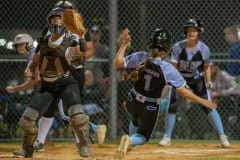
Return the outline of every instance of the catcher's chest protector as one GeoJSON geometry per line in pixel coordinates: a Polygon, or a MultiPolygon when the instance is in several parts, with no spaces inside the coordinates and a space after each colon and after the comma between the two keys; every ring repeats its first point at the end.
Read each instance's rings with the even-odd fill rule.
{"type": "Polygon", "coordinates": [[[40,44],[41,45],[40,52],[40,58],[39,65],[40,75],[43,76],[53,78],[51,77],[56,77],[60,76],[64,74],[68,71],[68,64],[66,59],[65,56],[66,49],[72,45],[73,41],[73,37],[71,36],[67,37],[65,36],[61,44],[55,48],[52,48],[48,46],[48,38],[50,37],[45,37],[41,39],[40,44]]]}

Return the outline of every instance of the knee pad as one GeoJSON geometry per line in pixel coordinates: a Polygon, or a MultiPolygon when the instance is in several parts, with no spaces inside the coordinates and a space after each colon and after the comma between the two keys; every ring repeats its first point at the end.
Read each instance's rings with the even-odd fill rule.
{"type": "Polygon", "coordinates": [[[32,121],[26,118],[27,117],[22,117],[19,122],[20,126],[23,128],[24,132],[31,134],[37,134],[38,128],[37,130],[36,124],[35,126],[36,121],[32,121]]]}
{"type": "Polygon", "coordinates": [[[23,117],[24,117],[29,120],[32,121],[36,121],[39,116],[39,112],[36,110],[30,107],[27,107],[24,112],[22,116],[23,117]]]}
{"type": "Polygon", "coordinates": [[[89,118],[83,111],[83,109],[81,105],[74,105],[70,107],[68,111],[70,118],[70,125],[73,126],[82,126],[88,123],[89,122],[89,118]]]}
{"type": "Polygon", "coordinates": [[[35,110],[29,107],[24,111],[24,112],[19,122],[20,126],[22,127],[24,131],[29,132],[31,134],[36,134],[37,132],[37,128],[35,124],[37,119],[39,115],[38,111],[35,110]]]}

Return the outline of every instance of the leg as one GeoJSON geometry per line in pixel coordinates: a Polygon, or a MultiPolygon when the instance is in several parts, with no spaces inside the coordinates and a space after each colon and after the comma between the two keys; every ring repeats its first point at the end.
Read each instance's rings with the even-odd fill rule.
{"type": "Polygon", "coordinates": [[[171,90],[171,96],[169,102],[170,100],[169,109],[167,113],[166,112],[165,121],[165,127],[164,136],[160,142],[159,143],[160,146],[166,146],[171,145],[171,139],[173,130],[175,125],[176,117],[177,107],[178,106],[177,103],[178,98],[180,101],[180,99],[181,98],[177,97],[176,91],[173,87],[171,90]]]}
{"type": "Polygon", "coordinates": [[[47,118],[49,117],[44,117],[42,116],[39,120],[38,127],[38,131],[37,142],[34,146],[35,150],[38,151],[44,151],[43,145],[45,144],[45,141],[48,133],[52,125],[54,119],[53,117],[47,118]]]}
{"type": "Polygon", "coordinates": [[[35,124],[37,119],[39,115],[38,111],[29,107],[28,107],[23,114],[22,118],[20,120],[20,126],[22,127],[23,131],[23,150],[25,151],[24,155],[25,153],[24,157],[32,157],[33,155],[34,149],[33,145],[35,140],[36,140],[37,134],[37,128],[35,124]]]}
{"type": "Polygon", "coordinates": [[[33,146],[34,142],[36,139],[38,131],[36,125],[36,121],[39,116],[39,114],[47,108],[52,103],[53,99],[52,95],[50,93],[44,92],[46,93],[39,93],[34,96],[32,100],[30,105],[31,107],[26,108],[20,120],[20,125],[23,130],[23,139],[22,146],[25,153],[24,152],[24,157],[32,157],[33,155],[34,148],[33,146]]]}
{"type": "Polygon", "coordinates": [[[230,147],[230,144],[227,137],[224,132],[223,126],[220,115],[218,113],[216,109],[212,109],[214,110],[210,111],[208,115],[210,122],[213,126],[217,132],[219,136],[222,147],[225,148],[230,147]]]}
{"type": "Polygon", "coordinates": [[[50,106],[40,119],[39,118],[38,125],[38,134],[37,141],[34,145],[34,149],[37,151],[44,151],[44,146],[46,138],[52,126],[54,119],[54,115],[57,110],[57,106],[59,99],[54,99],[50,106]]]}
{"type": "MultiPolygon", "coordinates": [[[[208,116],[210,120],[210,122],[213,126],[217,132],[220,138],[220,140],[223,148],[224,147],[228,147],[230,146],[230,142],[229,144],[227,137],[224,133],[224,131],[222,121],[220,116],[217,110],[216,109],[212,109],[212,110],[202,107],[202,108],[204,111],[208,116]]],[[[196,85],[190,86],[193,90],[194,93],[199,96],[204,98],[208,98],[208,100],[212,100],[211,95],[207,95],[207,89],[206,89],[204,80],[200,79],[195,81],[196,85]]]]}
{"type": "Polygon", "coordinates": [[[80,155],[84,157],[88,157],[90,156],[89,143],[88,137],[89,135],[89,129],[88,127],[89,117],[84,113],[81,105],[77,104],[78,105],[74,105],[69,108],[70,124],[73,128],[76,134],[80,141],[79,145],[79,149],[80,155]]]}

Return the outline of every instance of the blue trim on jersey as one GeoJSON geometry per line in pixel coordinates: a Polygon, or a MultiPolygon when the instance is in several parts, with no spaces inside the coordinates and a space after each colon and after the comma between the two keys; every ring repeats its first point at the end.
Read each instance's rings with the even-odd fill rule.
{"type": "Polygon", "coordinates": [[[134,53],[129,55],[125,57],[124,58],[124,62],[125,68],[135,68],[139,65],[145,62],[146,59],[150,57],[150,53],[149,53],[145,51],[142,51],[138,52],[134,52],[134,53]]]}

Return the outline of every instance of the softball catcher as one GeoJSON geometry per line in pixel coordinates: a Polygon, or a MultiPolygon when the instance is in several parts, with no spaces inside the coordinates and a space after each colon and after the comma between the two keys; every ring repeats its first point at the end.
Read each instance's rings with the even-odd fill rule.
{"type": "Polygon", "coordinates": [[[77,83],[69,73],[69,59],[72,53],[84,54],[87,50],[86,41],[81,38],[78,42],[72,33],[67,31],[65,27],[69,29],[69,25],[73,25],[73,21],[75,24],[75,29],[71,26],[70,28],[74,30],[74,33],[78,33],[79,37],[83,37],[87,30],[83,26],[80,14],[70,9],[66,12],[61,8],[53,8],[47,18],[49,29],[52,35],[43,37],[40,40],[40,50],[34,58],[32,63],[29,67],[32,73],[35,73],[35,68],[38,67],[41,80],[41,86],[39,91],[33,98],[29,107],[25,111],[20,121],[20,124],[23,130],[23,148],[25,151],[25,157],[32,157],[34,149],[33,145],[37,135],[36,121],[38,117],[52,106],[61,98],[68,110],[68,114],[70,117],[70,123],[80,140],[79,151],[81,156],[86,157],[90,156],[90,151],[88,139],[89,130],[88,125],[89,118],[84,112],[82,106],[80,105],[79,92],[77,83]],[[74,17],[78,17],[71,21],[71,24],[67,24],[66,19],[70,19],[74,17]]]}

